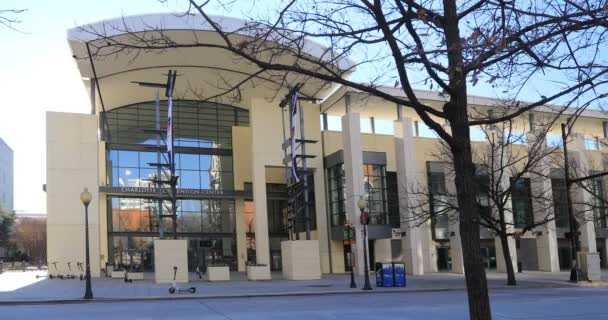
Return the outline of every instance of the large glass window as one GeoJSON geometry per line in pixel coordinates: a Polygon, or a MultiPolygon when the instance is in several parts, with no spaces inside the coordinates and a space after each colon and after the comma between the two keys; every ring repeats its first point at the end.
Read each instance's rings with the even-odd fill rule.
{"type": "Polygon", "coordinates": [[[486,222],[491,223],[491,210],[492,208],[490,198],[490,180],[489,175],[485,174],[483,175],[476,175],[475,179],[477,190],[477,200],[479,211],[480,217],[487,217],[486,222]]]}
{"type": "MultiPolygon", "coordinates": [[[[231,148],[232,144],[231,134],[232,126],[249,126],[249,114],[248,110],[215,103],[199,101],[179,101],[174,101],[173,117],[174,121],[174,146],[206,148],[231,148]]],[[[155,102],[145,102],[115,109],[102,114],[104,124],[103,139],[110,143],[131,144],[145,144],[156,145],[155,120],[155,102]]],[[[160,121],[161,129],[166,130],[167,108],[166,100],[161,102],[160,121]]]]}
{"type": "Polygon", "coordinates": [[[432,235],[434,240],[449,240],[449,212],[448,199],[444,172],[436,172],[428,171],[427,176],[430,201],[431,221],[433,231],[432,235]]]}
{"type": "MultiPolygon", "coordinates": [[[[235,233],[235,212],[234,201],[230,199],[190,199],[177,201],[177,232],[182,233],[235,233]]],[[[111,197],[111,227],[109,232],[158,232],[158,202],[146,199],[139,198],[111,197]]],[[[163,229],[167,232],[172,231],[171,219],[163,219],[163,229]]],[[[164,201],[163,206],[164,215],[171,210],[170,202],[164,201]]]]}
{"type": "Polygon", "coordinates": [[[510,181],[512,188],[512,205],[515,228],[523,228],[533,224],[534,220],[532,208],[531,196],[530,179],[528,178],[521,178],[515,179],[511,178],[510,181]]]}
{"type": "MultiPolygon", "coordinates": [[[[226,189],[234,189],[234,182],[232,156],[225,155],[177,153],[175,158],[176,174],[179,178],[178,183],[178,188],[189,189],[211,189],[215,190],[226,189]]],[[[107,170],[107,185],[118,187],[146,187],[154,185],[151,181],[157,176],[157,169],[148,164],[157,162],[155,152],[109,149],[108,153],[107,170]]]]}
{"type": "Polygon", "coordinates": [[[388,224],[388,211],[386,197],[386,174],[384,165],[372,164],[363,164],[363,170],[365,191],[368,197],[368,211],[370,215],[370,224],[388,224]]]}
{"type": "Polygon", "coordinates": [[[345,224],[345,187],[344,189],[345,184],[344,165],[340,164],[327,169],[327,173],[329,197],[329,206],[332,226],[341,226],[345,224]]]}
{"type": "MultiPolygon", "coordinates": [[[[389,224],[388,215],[386,173],[385,166],[376,164],[363,164],[364,189],[368,199],[368,211],[370,214],[370,224],[389,224]]],[[[346,221],[345,194],[345,185],[344,164],[340,164],[327,169],[329,203],[332,226],[340,226],[344,225],[346,221]]]]}
{"type": "Polygon", "coordinates": [[[564,178],[551,178],[552,188],[552,195],[553,201],[556,226],[560,228],[569,228],[569,218],[567,202],[566,185],[564,178]]]}
{"type": "Polygon", "coordinates": [[[389,224],[394,228],[400,228],[400,219],[399,196],[398,187],[397,172],[390,172],[386,171],[387,191],[387,202],[388,210],[389,224]]]}
{"type": "Polygon", "coordinates": [[[605,200],[604,180],[600,178],[592,179],[593,210],[595,227],[602,228],[607,228],[607,223],[606,218],[607,210],[605,200]]]}

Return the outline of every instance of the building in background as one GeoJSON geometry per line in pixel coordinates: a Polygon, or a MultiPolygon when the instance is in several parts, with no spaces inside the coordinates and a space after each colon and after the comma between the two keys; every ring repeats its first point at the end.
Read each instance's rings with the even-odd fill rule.
{"type": "Polygon", "coordinates": [[[11,211],[14,210],[14,158],[13,150],[6,143],[1,137],[0,140],[0,207],[5,210],[11,211]]]}
{"type": "MultiPolygon", "coordinates": [[[[214,84],[240,80],[256,68],[214,48],[194,47],[152,52],[106,48],[93,57],[88,47],[104,46],[110,42],[85,30],[109,30],[108,38],[125,36],[120,27],[126,23],[132,32],[154,32],[153,27],[163,25],[164,35],[185,41],[219,41],[217,34],[197,16],[143,15],[109,20],[68,31],[68,41],[80,73],[91,96],[91,106],[83,106],[83,113],[47,113],[47,160],[48,262],[59,262],[59,268],[67,268],[67,262],[84,261],[84,210],[78,196],[85,186],[94,196],[89,208],[91,263],[93,276],[99,276],[107,263],[118,266],[133,262],[145,271],[154,269],[153,245],[163,228],[166,238],[171,227],[157,220],[161,208],[170,209],[171,203],[158,203],[158,192],[151,183],[156,172],[157,151],[166,147],[157,145],[155,127],[155,89],[134,85],[132,81],[163,82],[168,69],[179,69],[173,117],[177,174],[179,181],[177,193],[177,238],[188,240],[188,266],[191,271],[218,262],[240,272],[251,263],[281,269],[281,241],[289,239],[285,208],[288,198],[283,148],[282,111],[279,101],[289,88],[276,88],[272,75],[263,75],[250,80],[239,90],[238,99],[216,98],[210,101],[203,99],[220,93],[214,84]]],[[[407,176],[436,193],[432,197],[439,198],[453,183],[448,172],[432,156],[441,142],[412,110],[378,98],[369,98],[356,90],[309,78],[299,92],[304,96],[319,99],[320,103],[303,102],[306,138],[317,142],[308,149],[309,163],[312,238],[318,241],[322,273],[343,273],[353,260],[357,273],[363,274],[363,246],[368,246],[370,265],[377,261],[404,261],[408,271],[416,274],[444,271],[464,273],[458,226],[439,219],[409,227],[402,217],[408,206],[407,176]],[[367,244],[362,240],[357,199],[367,195],[371,219],[367,244]],[[355,227],[355,241],[347,239],[344,225],[348,219],[355,227]]],[[[514,263],[519,261],[525,270],[558,271],[569,266],[570,254],[563,221],[552,221],[509,244],[514,263]]],[[[600,142],[608,142],[608,117],[604,111],[586,110],[576,123],[573,150],[599,164],[608,158],[608,148],[600,147],[600,142]]],[[[599,252],[605,267],[608,236],[605,214],[597,225],[587,221],[583,233],[583,248],[589,252],[599,252]]],[[[486,229],[481,231],[481,244],[487,268],[506,270],[497,237],[486,229]]],[[[522,179],[521,189],[513,199],[515,226],[521,217],[545,215],[533,206],[530,196],[535,189],[522,179]]],[[[543,179],[544,186],[555,189],[557,199],[562,199],[559,170],[553,170],[543,179]]],[[[425,104],[440,108],[446,99],[436,92],[417,92],[425,104]]],[[[488,112],[500,104],[498,100],[471,96],[470,103],[488,112]]],[[[247,21],[231,18],[218,18],[218,24],[225,28],[243,26],[247,21]]],[[[515,121],[516,130],[526,134],[531,126],[528,113],[515,121]]],[[[399,88],[378,87],[389,95],[403,94],[399,88]]],[[[167,104],[162,100],[162,129],[166,124],[167,104]]],[[[310,43],[311,56],[324,51],[310,43]]],[[[555,128],[546,139],[559,137],[559,129],[555,128]]],[[[577,196],[585,196],[583,190],[577,190],[577,196]]],[[[482,140],[473,144],[482,148],[482,140]]]]}

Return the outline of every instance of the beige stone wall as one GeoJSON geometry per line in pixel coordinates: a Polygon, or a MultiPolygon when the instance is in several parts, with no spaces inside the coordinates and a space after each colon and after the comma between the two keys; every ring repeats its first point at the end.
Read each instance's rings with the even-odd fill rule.
{"type": "Polygon", "coordinates": [[[47,187],[47,249],[48,261],[51,275],[57,273],[52,262],[57,262],[58,273],[63,274],[69,273],[67,263],[71,261],[73,273],[76,274],[76,262],[85,262],[85,225],[84,208],[79,197],[83,189],[87,187],[93,198],[89,206],[89,226],[91,270],[93,277],[99,277],[101,265],[100,256],[101,251],[100,242],[100,221],[99,206],[100,200],[98,192],[99,178],[98,154],[97,119],[95,115],[48,112],[46,126],[47,151],[46,149],[47,167],[46,183],[47,187]]]}

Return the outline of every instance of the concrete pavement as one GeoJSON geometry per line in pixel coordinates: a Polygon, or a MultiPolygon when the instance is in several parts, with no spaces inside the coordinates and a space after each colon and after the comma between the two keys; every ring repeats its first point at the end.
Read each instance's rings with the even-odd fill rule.
{"type": "MultiPolygon", "coordinates": [[[[142,301],[64,305],[34,305],[0,306],[0,317],[4,320],[27,320],[41,318],[50,320],[59,319],[65,320],[84,319],[90,320],[105,319],[135,319],[139,320],[160,319],[286,319],[294,320],[303,319],[435,319],[447,320],[468,318],[467,298],[465,291],[446,292],[440,291],[430,292],[411,294],[405,292],[390,294],[311,296],[298,296],[181,300],[148,302],[142,301]]],[[[547,288],[522,290],[498,289],[491,290],[491,298],[493,319],[579,319],[592,320],[607,319],[606,304],[608,297],[608,288],[586,288],[569,287],[565,288],[547,288]]]]}
{"type": "MultiPolygon", "coordinates": [[[[322,280],[310,281],[294,281],[280,280],[281,274],[273,274],[273,278],[278,280],[253,282],[246,280],[245,274],[231,273],[231,281],[211,283],[193,276],[190,285],[198,288],[196,294],[171,295],[168,291],[168,285],[160,285],[149,279],[126,284],[122,279],[100,278],[93,279],[93,291],[96,301],[153,300],[165,299],[218,298],[225,298],[296,295],[301,296],[307,295],[366,294],[359,289],[363,286],[363,277],[357,277],[358,289],[349,289],[349,275],[324,275],[322,280]]],[[[44,278],[36,279],[35,275],[45,273],[29,272],[8,272],[0,275],[0,304],[79,302],[84,292],[84,281],[77,280],[52,280],[44,278]]],[[[443,273],[418,276],[408,276],[406,288],[375,288],[375,279],[370,277],[375,292],[405,292],[438,291],[457,291],[466,289],[463,275],[443,273]]],[[[547,288],[568,287],[575,286],[568,282],[568,273],[525,272],[517,275],[518,283],[517,288],[547,288]]],[[[491,289],[505,288],[505,273],[488,272],[488,282],[491,289]]],[[[146,277],[152,277],[151,273],[146,277]]]]}

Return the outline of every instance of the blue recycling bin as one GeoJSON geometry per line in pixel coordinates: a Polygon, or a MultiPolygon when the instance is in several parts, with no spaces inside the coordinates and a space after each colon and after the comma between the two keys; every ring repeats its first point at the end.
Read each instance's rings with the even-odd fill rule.
{"type": "Polygon", "coordinates": [[[406,286],[406,282],[405,267],[404,263],[393,263],[394,282],[394,286],[397,287],[404,287],[406,286]]]}
{"type": "Polygon", "coordinates": [[[378,262],[375,264],[376,286],[379,287],[394,287],[393,263],[382,263],[378,262]]]}

